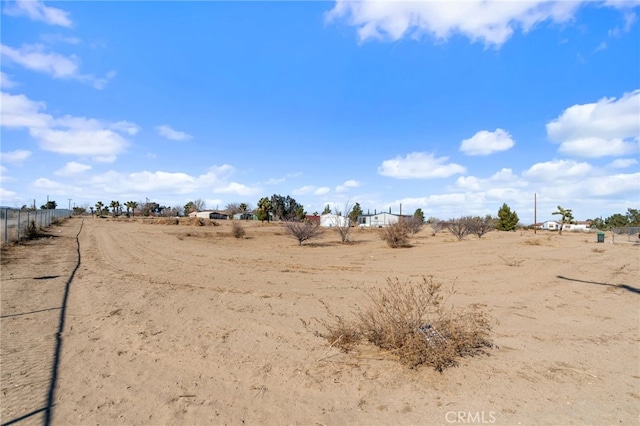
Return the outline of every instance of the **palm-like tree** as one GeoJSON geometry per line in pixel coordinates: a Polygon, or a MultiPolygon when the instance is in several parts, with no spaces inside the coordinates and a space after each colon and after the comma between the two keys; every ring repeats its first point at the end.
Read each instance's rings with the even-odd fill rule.
{"type": "Polygon", "coordinates": [[[558,205],[557,210],[557,211],[552,213],[552,215],[561,215],[561,223],[559,231],[559,235],[563,234],[562,233],[563,228],[565,224],[570,224],[574,222],[574,218],[572,213],[572,209],[565,209],[558,205]]]}
{"type": "Polygon", "coordinates": [[[112,209],[113,218],[114,217],[116,217],[119,209],[120,209],[120,202],[118,201],[111,201],[110,206],[112,209]]]}
{"type": "Polygon", "coordinates": [[[98,202],[97,202],[95,206],[96,210],[96,214],[99,216],[102,216],[103,212],[104,204],[100,201],[98,202]]]}
{"type": "Polygon", "coordinates": [[[135,216],[135,207],[136,209],[138,205],[137,202],[133,201],[127,201],[125,204],[125,205],[127,209],[127,216],[129,216],[129,212],[130,210],[132,211],[132,215],[135,216]]]}

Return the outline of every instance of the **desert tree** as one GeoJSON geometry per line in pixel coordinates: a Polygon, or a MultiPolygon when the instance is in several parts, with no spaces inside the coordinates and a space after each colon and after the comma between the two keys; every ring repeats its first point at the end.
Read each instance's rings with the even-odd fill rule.
{"type": "MultiPolygon", "coordinates": [[[[353,224],[357,224],[358,221],[358,217],[363,214],[362,208],[358,202],[356,202],[351,209],[351,210],[348,215],[349,218],[353,224]]],[[[349,210],[344,210],[347,211],[349,210]]]]}
{"type": "Polygon", "coordinates": [[[327,204],[324,209],[322,213],[323,215],[326,214],[330,214],[331,212],[331,208],[329,204],[327,204]]]}
{"type": "Polygon", "coordinates": [[[43,210],[57,209],[57,205],[56,201],[50,200],[52,201],[47,201],[45,204],[40,207],[42,211],[43,210]]]}
{"type": "Polygon", "coordinates": [[[469,230],[469,233],[476,235],[480,239],[484,235],[489,232],[493,231],[496,227],[496,219],[490,215],[486,215],[484,218],[480,217],[467,218],[467,226],[469,230]]]}
{"type": "Polygon", "coordinates": [[[627,221],[629,226],[640,226],[640,210],[636,209],[628,208],[626,213],[627,221]]]}
{"type": "Polygon", "coordinates": [[[258,201],[257,206],[258,206],[257,211],[257,218],[263,222],[265,220],[269,221],[270,217],[270,213],[272,212],[272,205],[271,200],[267,197],[263,197],[258,201]]]}
{"type": "Polygon", "coordinates": [[[301,221],[305,219],[307,214],[303,206],[299,205],[295,211],[295,219],[301,221]]]}
{"type": "Polygon", "coordinates": [[[553,212],[552,215],[560,215],[561,217],[561,223],[559,231],[559,235],[561,235],[565,224],[570,224],[574,222],[573,214],[571,209],[565,209],[560,206],[557,206],[557,211],[553,212]]]}
{"type": "Polygon", "coordinates": [[[95,206],[96,211],[96,215],[101,217],[103,214],[104,205],[102,201],[98,201],[95,206]]]}
{"type": "Polygon", "coordinates": [[[473,218],[467,217],[462,217],[455,219],[451,219],[444,223],[443,226],[444,229],[453,235],[460,241],[467,235],[471,232],[469,225],[473,218]]]}
{"type": "Polygon", "coordinates": [[[112,213],[113,217],[116,217],[120,208],[120,203],[121,202],[112,200],[110,204],[111,210],[112,208],[112,213]]]}
{"type": "Polygon", "coordinates": [[[351,229],[351,219],[350,217],[353,212],[351,204],[348,201],[344,206],[343,212],[351,212],[349,216],[343,217],[340,211],[337,206],[334,206],[334,211],[332,223],[332,226],[336,231],[339,235],[342,243],[348,243],[351,229]]]}
{"type": "Polygon", "coordinates": [[[271,198],[272,211],[276,220],[282,220],[286,221],[291,220],[296,218],[298,210],[301,205],[293,198],[288,195],[284,196],[278,194],[274,194],[271,198]]]}
{"type": "Polygon", "coordinates": [[[228,215],[233,220],[233,216],[238,213],[241,213],[242,211],[240,207],[240,203],[236,202],[231,202],[233,203],[228,203],[225,207],[225,209],[228,215]]]}
{"type": "Polygon", "coordinates": [[[429,223],[432,230],[432,236],[434,236],[440,231],[444,229],[445,222],[444,222],[439,219],[435,217],[430,217],[427,221],[427,223],[429,223]]]}
{"type": "Polygon", "coordinates": [[[135,209],[137,208],[138,204],[137,202],[133,201],[126,201],[125,204],[127,216],[128,218],[131,210],[131,215],[135,216],[135,209]]]}
{"type": "Polygon", "coordinates": [[[511,210],[509,206],[504,202],[502,206],[498,211],[498,220],[496,226],[497,229],[503,231],[511,231],[515,230],[519,221],[518,216],[516,212],[511,210]]]}
{"type": "Polygon", "coordinates": [[[424,217],[422,213],[421,209],[417,209],[413,216],[409,217],[405,217],[401,218],[411,235],[415,235],[421,230],[424,225],[424,217]]]}
{"type": "Polygon", "coordinates": [[[303,242],[320,236],[324,231],[318,222],[314,221],[294,221],[293,220],[284,222],[285,233],[294,238],[298,241],[299,246],[301,246],[303,242]]]}

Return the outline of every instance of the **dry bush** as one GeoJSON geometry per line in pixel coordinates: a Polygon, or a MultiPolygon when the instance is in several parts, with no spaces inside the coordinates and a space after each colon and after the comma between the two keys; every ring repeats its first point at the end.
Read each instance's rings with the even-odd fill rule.
{"type": "Polygon", "coordinates": [[[542,245],[542,241],[541,240],[536,238],[537,239],[529,239],[524,241],[524,244],[531,245],[538,245],[536,246],[542,245]]]}
{"type": "Polygon", "coordinates": [[[311,239],[316,238],[323,234],[324,230],[318,222],[306,221],[299,222],[297,221],[288,221],[284,223],[284,227],[286,234],[296,239],[301,246],[304,241],[311,239]]]}
{"type": "Polygon", "coordinates": [[[603,248],[593,248],[592,251],[596,253],[603,253],[607,250],[603,248]]]}
{"type": "Polygon", "coordinates": [[[233,220],[232,224],[232,228],[231,232],[234,237],[240,239],[245,237],[246,232],[243,226],[238,222],[233,220]]]}
{"type": "Polygon", "coordinates": [[[411,217],[402,219],[410,234],[413,235],[417,234],[422,229],[424,225],[424,221],[421,217],[417,216],[413,216],[411,217]]]}
{"type": "Polygon", "coordinates": [[[380,231],[380,235],[381,239],[385,241],[389,247],[393,248],[406,247],[410,245],[408,243],[409,239],[409,230],[404,221],[400,221],[384,228],[380,231]]]}
{"type": "Polygon", "coordinates": [[[469,225],[470,217],[463,217],[458,219],[451,219],[443,224],[443,228],[456,237],[460,242],[467,234],[471,233],[471,229],[469,225]]]}
{"type": "Polygon", "coordinates": [[[37,237],[38,235],[38,230],[36,225],[35,220],[31,220],[28,225],[25,231],[25,238],[28,239],[32,239],[37,237]]]}
{"type": "Polygon", "coordinates": [[[428,365],[439,371],[458,364],[457,358],[485,353],[493,345],[489,338],[490,326],[488,317],[484,312],[476,310],[464,311],[457,311],[452,307],[446,309],[444,298],[441,294],[441,284],[434,281],[432,277],[423,277],[422,283],[414,284],[410,282],[402,283],[397,279],[387,279],[387,286],[367,293],[371,304],[368,309],[358,312],[355,320],[349,323],[338,317],[334,323],[324,323],[328,333],[324,336],[335,346],[347,351],[361,340],[367,340],[382,349],[387,350],[397,356],[400,362],[413,368],[423,365],[428,365]]]}

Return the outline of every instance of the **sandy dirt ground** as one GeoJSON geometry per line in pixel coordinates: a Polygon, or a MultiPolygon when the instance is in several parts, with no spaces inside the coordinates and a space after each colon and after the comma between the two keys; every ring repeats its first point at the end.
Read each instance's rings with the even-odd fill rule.
{"type": "Polygon", "coordinates": [[[131,219],[74,218],[49,229],[45,238],[2,249],[1,423],[25,418],[16,424],[40,424],[49,417],[55,425],[153,425],[266,424],[270,425],[551,424],[639,424],[640,414],[640,246],[620,238],[615,244],[597,243],[595,234],[495,232],[458,241],[445,232],[432,236],[427,228],[412,238],[412,248],[389,249],[375,230],[353,230],[353,244],[343,245],[332,230],[300,247],[278,224],[245,223],[246,238],[233,238],[229,221],[219,221],[220,226],[153,225],[131,219]],[[366,290],[384,286],[388,277],[415,282],[430,276],[457,291],[448,301],[461,308],[475,303],[492,317],[494,347],[488,356],[461,359],[460,365],[440,373],[429,368],[409,369],[373,346],[361,345],[355,353],[343,353],[321,337],[323,320],[353,316],[355,309],[367,306],[366,290]]]}

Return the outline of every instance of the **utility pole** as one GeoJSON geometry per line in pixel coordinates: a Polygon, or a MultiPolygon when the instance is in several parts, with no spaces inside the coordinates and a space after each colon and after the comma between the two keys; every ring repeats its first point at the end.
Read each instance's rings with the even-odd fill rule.
{"type": "Polygon", "coordinates": [[[71,203],[72,199],[68,199],[69,203],[69,205],[68,209],[71,210],[71,203]]]}

